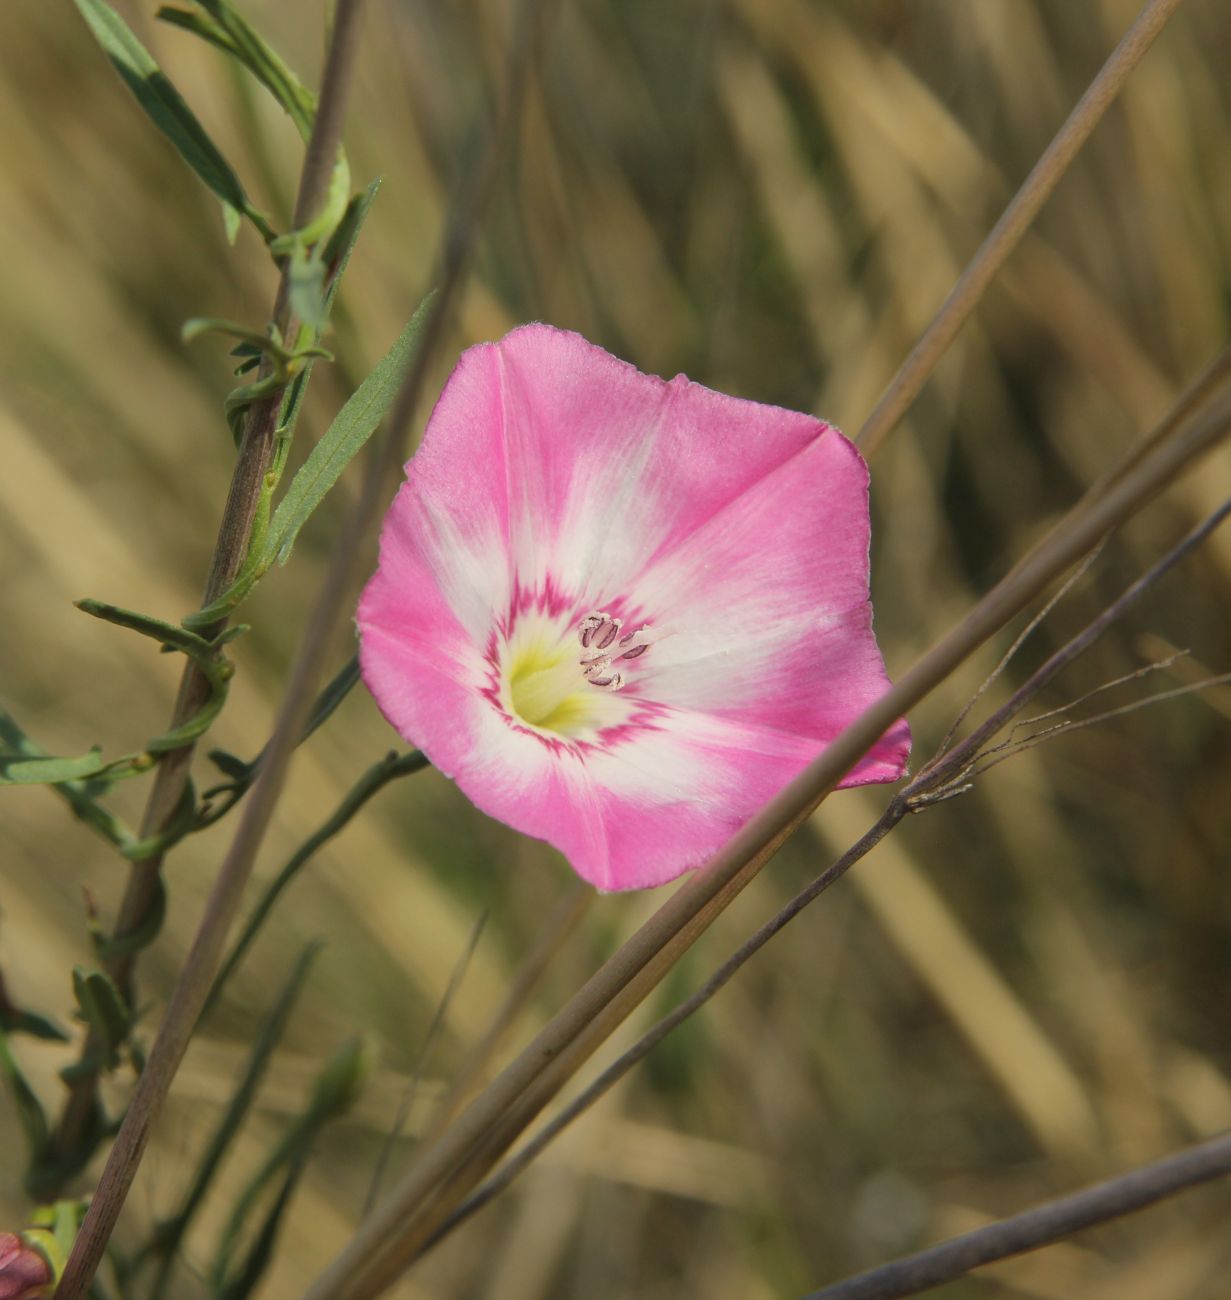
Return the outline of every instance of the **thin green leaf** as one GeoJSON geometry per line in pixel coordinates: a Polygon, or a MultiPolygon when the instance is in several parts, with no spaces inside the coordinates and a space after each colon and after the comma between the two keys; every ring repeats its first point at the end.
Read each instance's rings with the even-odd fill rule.
{"type": "Polygon", "coordinates": [[[211,1184],[225,1154],[250,1110],[275,1049],[281,1040],[312,965],[323,944],[314,941],[302,951],[276,1003],[256,1036],[244,1072],[195,1171],[191,1185],[174,1217],[158,1225],[153,1237],[142,1253],[160,1255],[164,1261],[158,1277],[150,1292],[149,1300],[160,1300],[168,1283],[176,1252],[211,1184]]]}
{"type": "Polygon", "coordinates": [[[37,1097],[26,1080],[9,1047],[7,1035],[0,1029],[0,1071],[4,1076],[12,1094],[19,1121],[29,1146],[31,1168],[41,1160],[46,1149],[49,1136],[47,1120],[37,1097]]]}
{"type": "Polygon", "coordinates": [[[68,1036],[47,1018],[19,1007],[13,1003],[8,994],[2,972],[0,972],[0,1029],[9,1034],[22,1033],[44,1041],[68,1041],[68,1036]]]}
{"type": "Polygon", "coordinates": [[[263,1221],[243,1264],[234,1277],[225,1282],[218,1293],[218,1300],[247,1300],[269,1265],[283,1217],[307,1162],[306,1153],[291,1162],[278,1194],[263,1221]]]}
{"type": "MultiPolygon", "coordinates": [[[[222,33],[227,43],[225,47],[265,86],[288,115],[305,141],[309,138],[316,112],[316,97],[248,22],[229,0],[195,0],[211,16],[214,28],[222,33]]],[[[221,44],[213,35],[202,32],[206,39],[221,44]]]]}
{"type": "Polygon", "coordinates": [[[72,974],[74,994],[82,1017],[102,1043],[109,1062],[127,1038],[133,1023],[131,1014],[114,982],[102,970],[91,970],[76,965],[72,974]]]}
{"type": "Polygon", "coordinates": [[[146,742],[146,750],[152,754],[168,753],[181,748],[195,741],[207,731],[224,707],[227,695],[227,677],[212,677],[207,670],[206,674],[213,689],[209,698],[199,711],[183,724],[146,742]]]}
{"type": "Polygon", "coordinates": [[[210,642],[193,632],[150,616],[86,597],[75,602],[76,607],[96,618],[130,629],[182,652],[199,662],[216,658],[216,649],[210,642]]]}
{"type": "Polygon", "coordinates": [[[432,296],[427,296],[393,346],[339,412],[330,427],[310,453],[275,512],[265,546],[266,562],[286,563],[301,528],[328,493],[352,458],[361,450],[387,412],[414,357],[432,296]]]}
{"type": "Polygon", "coordinates": [[[38,1014],[24,1010],[17,1010],[4,1017],[3,1029],[10,1034],[22,1033],[43,1041],[68,1042],[68,1035],[49,1019],[38,1014]]]}
{"type": "Polygon", "coordinates": [[[198,13],[162,5],[155,14],[156,19],[188,31],[220,49],[232,57],[238,57],[238,53],[232,40],[220,26],[207,17],[198,13]]]}
{"type": "MultiPolygon", "coordinates": [[[[97,801],[97,796],[105,791],[109,782],[106,777],[96,782],[88,778],[84,781],[72,780],[54,783],[55,792],[66,800],[77,817],[92,827],[112,843],[121,847],[133,841],[135,837],[122,820],[97,801]]],[[[50,757],[29,737],[6,710],[0,708],[0,743],[8,759],[45,760],[50,757]]]]}
{"type": "Polygon", "coordinates": [[[194,829],[197,808],[194,783],[187,779],[172,816],[159,832],[123,846],[121,852],[131,861],[145,861],[165,852],[194,829]]]}
{"type": "Polygon", "coordinates": [[[108,766],[99,749],[95,748],[85,755],[74,758],[49,757],[31,758],[9,755],[0,755],[0,785],[27,784],[54,784],[87,778],[102,772],[108,766]]]}
{"type": "Polygon", "coordinates": [[[274,255],[287,254],[322,243],[327,244],[345,217],[350,201],[350,168],[345,152],[339,148],[330,176],[329,185],[320,207],[306,219],[305,224],[274,239],[269,246],[274,255]]]}
{"type": "Polygon", "coordinates": [[[358,682],[360,678],[359,662],[357,654],[352,656],[321,692],[318,696],[300,742],[301,743],[314,733],[328,719],[358,682]]]}
{"type": "MultiPolygon", "coordinates": [[[[197,664],[211,687],[210,696],[197,713],[180,725],[146,742],[145,754],[155,755],[179,749],[195,740],[207,731],[224,706],[234,666],[219,653],[218,642],[210,642],[189,629],[106,603],[90,599],[76,601],[77,607],[97,618],[138,632],[187,655],[197,664]]],[[[239,628],[229,630],[237,635],[239,628]]]]}
{"type": "Polygon", "coordinates": [[[250,217],[268,240],[274,233],[250,203],[236,174],[168,78],[120,16],[105,0],[74,0],[80,12],[117,71],[152,121],[168,138],[188,164],[221,201],[229,230],[242,214],[250,217]]]}
{"type": "Polygon", "coordinates": [[[233,781],[248,780],[253,765],[233,754],[221,749],[215,749],[209,752],[207,758],[216,765],[223,774],[233,781]]]}
{"type": "Polygon", "coordinates": [[[371,1048],[362,1038],[354,1037],[341,1044],[318,1074],[307,1106],[281,1136],[236,1201],[222,1233],[212,1269],[216,1294],[221,1293],[230,1272],[230,1263],[244,1226],[249,1220],[251,1212],[267,1186],[283,1167],[293,1168],[306,1159],[317,1133],[328,1123],[346,1112],[357,1098],[370,1072],[372,1061],[371,1048]]]}
{"type": "Polygon", "coordinates": [[[155,893],[141,926],[137,929],[121,936],[109,937],[99,931],[95,943],[95,949],[99,960],[109,962],[121,959],[143,949],[153,941],[161,930],[166,915],[166,891],[160,875],[155,882],[155,893]]]}

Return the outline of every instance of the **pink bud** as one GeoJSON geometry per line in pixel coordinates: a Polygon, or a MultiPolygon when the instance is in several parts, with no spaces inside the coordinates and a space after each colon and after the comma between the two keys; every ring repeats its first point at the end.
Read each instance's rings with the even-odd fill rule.
{"type": "Polygon", "coordinates": [[[54,1279],[49,1264],[41,1254],[24,1243],[21,1237],[11,1233],[0,1233],[0,1300],[37,1300],[50,1295],[54,1279]]]}

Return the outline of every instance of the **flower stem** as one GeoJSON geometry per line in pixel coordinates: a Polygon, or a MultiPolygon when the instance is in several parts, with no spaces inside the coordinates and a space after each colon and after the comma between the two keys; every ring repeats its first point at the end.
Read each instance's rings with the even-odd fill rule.
{"type": "MultiPolygon", "coordinates": [[[[439,287],[423,327],[420,347],[390,413],[384,437],[369,462],[358,500],[342,529],[314,609],[308,619],[271,739],[264,751],[259,776],[245,802],[234,837],[222,863],[155,1040],[109,1157],[57,1294],[57,1300],[80,1300],[86,1293],[139,1166],[152,1129],[205,1002],[246,882],[286,779],[290,757],[309,718],[313,696],[332,637],[342,619],[359,547],[387,479],[400,462],[405,436],[425,382],[434,347],[463,280],[485,205],[494,189],[504,152],[522,100],[543,0],[524,0],[496,125],[470,191],[464,195],[444,237],[439,287]]],[[[343,50],[352,58],[354,38],[344,39],[337,29],[354,23],[361,0],[339,0],[330,59],[343,50]]]]}
{"type": "MultiPolygon", "coordinates": [[[[230,586],[244,562],[263,482],[271,457],[281,395],[278,391],[251,405],[248,414],[205,588],[203,605],[209,604],[230,586]]],[[[294,227],[301,228],[324,204],[339,147],[344,114],[358,46],[358,19],[363,0],[338,0],[316,118],[306,151],[294,215],[294,227]]],[[[72,1300],[86,1293],[119,1212],[127,1186],[115,1187],[116,1160],[131,1179],[140,1158],[140,1149],[117,1154],[117,1141],[57,1292],[58,1300],[72,1300]]],[[[167,753],[156,774],[142,824],[141,837],[156,834],[173,813],[184,790],[194,746],[167,753]]],[[[139,930],[160,896],[162,854],[132,866],[114,933],[117,940],[139,930]]],[[[74,1084],[57,1132],[56,1151],[70,1153],[81,1140],[96,1105],[96,1077],[74,1084]]],[[[200,671],[190,663],[182,678],[171,725],[193,715],[202,703],[208,685],[200,671]]],[[[293,323],[289,306],[290,260],[283,267],[272,318],[286,338],[293,323]]],[[[135,952],[114,958],[107,971],[130,1000],[135,952]]],[[[221,630],[221,624],[201,632],[210,639],[221,630]]],[[[89,1056],[92,1047],[87,1038],[82,1054],[89,1056]]]]}
{"type": "Polygon", "coordinates": [[[335,811],[291,856],[263,892],[240,935],[213,981],[202,1015],[207,1014],[216,1004],[225,985],[244,957],[282,892],[319,849],[342,830],[366,803],[384,786],[397,778],[423,770],[428,764],[426,757],[417,750],[404,754],[391,753],[368,768],[344,797],[335,811]]]}

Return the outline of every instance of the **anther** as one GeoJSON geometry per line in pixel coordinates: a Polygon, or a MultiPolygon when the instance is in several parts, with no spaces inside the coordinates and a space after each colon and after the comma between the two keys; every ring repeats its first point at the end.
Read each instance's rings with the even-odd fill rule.
{"type": "Polygon", "coordinates": [[[605,650],[615,641],[623,625],[622,619],[613,618],[605,612],[596,611],[587,615],[582,621],[579,627],[579,639],[583,648],[605,650]]]}
{"type": "Polygon", "coordinates": [[[610,690],[620,690],[624,683],[623,675],[613,667],[613,660],[631,660],[640,657],[649,647],[651,638],[649,626],[644,626],[631,632],[622,633],[623,621],[604,611],[592,611],[583,618],[578,627],[578,638],[583,651],[578,660],[586,680],[595,687],[610,690]]]}

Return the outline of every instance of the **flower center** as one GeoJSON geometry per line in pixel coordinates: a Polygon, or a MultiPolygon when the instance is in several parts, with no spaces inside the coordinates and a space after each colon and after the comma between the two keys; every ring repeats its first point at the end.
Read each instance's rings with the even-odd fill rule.
{"type": "Polygon", "coordinates": [[[591,728],[601,728],[607,709],[600,704],[601,695],[620,690],[625,684],[626,665],[648,651],[652,636],[648,626],[625,633],[622,620],[600,610],[587,614],[576,627],[577,643],[552,637],[545,627],[512,639],[506,672],[510,710],[528,725],[569,737],[591,728]]]}

